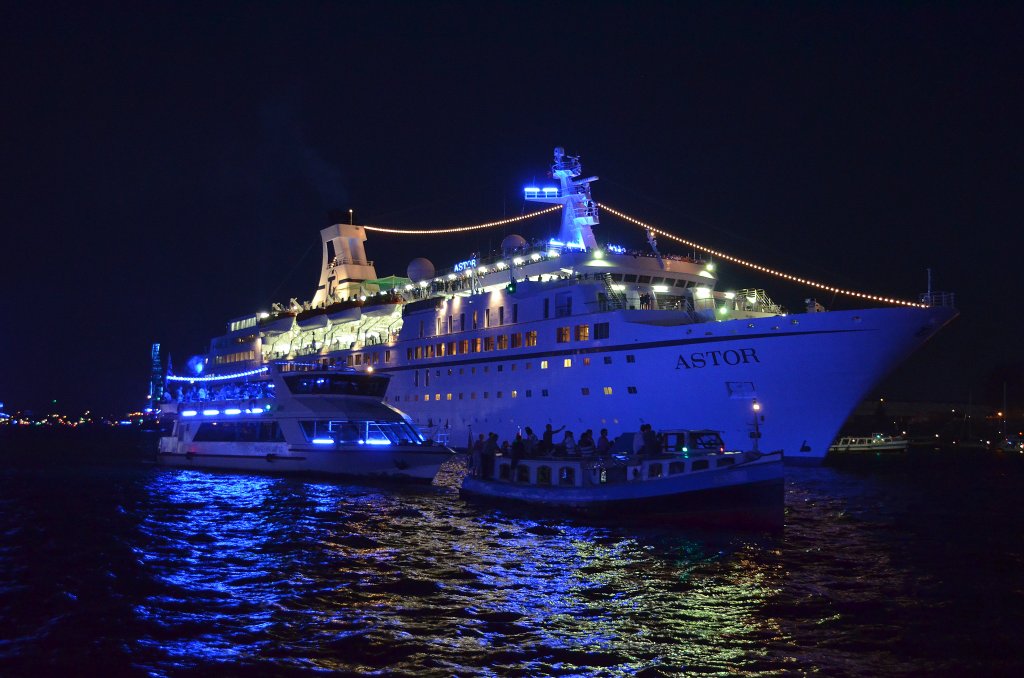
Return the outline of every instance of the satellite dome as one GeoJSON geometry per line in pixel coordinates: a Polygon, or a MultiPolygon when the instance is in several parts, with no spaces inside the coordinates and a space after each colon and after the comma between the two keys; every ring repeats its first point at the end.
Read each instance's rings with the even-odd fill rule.
{"type": "Polygon", "coordinates": [[[435,274],[435,268],[431,261],[423,257],[419,257],[411,261],[407,269],[407,276],[414,282],[418,282],[432,279],[435,274]]]}
{"type": "Polygon", "coordinates": [[[527,241],[521,236],[517,234],[510,234],[503,239],[501,243],[501,250],[506,253],[518,249],[525,247],[527,245],[527,241]]]}

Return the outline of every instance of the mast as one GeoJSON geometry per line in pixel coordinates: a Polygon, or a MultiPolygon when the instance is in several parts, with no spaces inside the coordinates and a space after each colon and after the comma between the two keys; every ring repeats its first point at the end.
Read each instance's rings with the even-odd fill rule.
{"type": "Polygon", "coordinates": [[[563,205],[562,221],[558,239],[564,245],[579,249],[590,249],[598,247],[591,227],[599,223],[597,206],[591,198],[590,183],[597,180],[597,176],[578,179],[582,171],[581,164],[578,156],[567,156],[563,147],[555,147],[554,152],[554,163],[551,168],[551,176],[559,180],[561,187],[529,187],[525,189],[525,197],[528,201],[563,205]]]}

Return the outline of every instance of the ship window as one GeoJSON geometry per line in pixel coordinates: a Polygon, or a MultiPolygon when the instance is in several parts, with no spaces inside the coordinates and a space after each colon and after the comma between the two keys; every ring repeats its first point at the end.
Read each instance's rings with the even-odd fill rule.
{"type": "Polygon", "coordinates": [[[685,288],[687,285],[686,281],[681,279],[677,279],[674,284],[676,286],[685,288]]]}
{"type": "Polygon", "coordinates": [[[428,358],[433,358],[434,356],[434,345],[430,344],[432,345],[427,345],[425,348],[425,357],[428,358]]]}
{"type": "Polygon", "coordinates": [[[568,368],[572,367],[572,359],[570,358],[566,358],[563,362],[563,367],[568,368]]]}
{"type": "Polygon", "coordinates": [[[716,467],[721,467],[731,465],[735,463],[735,459],[731,457],[727,457],[725,458],[721,458],[716,461],[716,467]]]}
{"type": "Polygon", "coordinates": [[[559,470],[559,485],[566,486],[575,486],[575,469],[571,467],[561,467],[559,470]]]}
{"type": "Polygon", "coordinates": [[[464,398],[464,393],[460,392],[458,395],[458,399],[461,400],[465,399],[464,398]]]}
{"type": "Polygon", "coordinates": [[[473,311],[472,318],[472,329],[478,329],[478,311],[473,311]]]}
{"type": "Polygon", "coordinates": [[[439,343],[436,347],[436,353],[437,357],[444,357],[446,354],[446,343],[439,343]]]}
{"type": "Polygon", "coordinates": [[[476,353],[481,352],[482,342],[481,338],[477,337],[472,340],[472,352],[476,353]]]}
{"type": "Polygon", "coordinates": [[[623,274],[613,273],[611,274],[610,275],[610,279],[616,282],[622,282],[623,278],[623,274]]]}
{"type": "Polygon", "coordinates": [[[507,335],[499,335],[497,338],[497,350],[506,350],[508,347],[508,339],[507,335]]]}
{"type": "Polygon", "coordinates": [[[487,308],[484,312],[484,327],[489,328],[491,324],[490,322],[491,314],[491,309],[487,308]]]}
{"type": "Polygon", "coordinates": [[[604,356],[604,364],[612,364],[612,357],[610,356],[604,356]]]}
{"type": "Polygon", "coordinates": [[[489,393],[488,391],[484,391],[482,395],[483,398],[486,399],[489,397],[489,393]]]}
{"type": "Polygon", "coordinates": [[[512,390],[510,394],[512,398],[517,398],[518,394],[518,391],[516,390],[512,390]]]}
{"type": "Polygon", "coordinates": [[[627,354],[626,357],[626,362],[629,363],[635,363],[635,355],[631,354],[627,354]]]}
{"type": "Polygon", "coordinates": [[[519,333],[514,333],[510,335],[510,344],[512,349],[520,348],[522,345],[522,335],[519,333]]]}
{"type": "Polygon", "coordinates": [[[495,340],[493,336],[489,336],[484,338],[484,351],[493,351],[495,347],[495,340]]]}
{"type": "Polygon", "coordinates": [[[429,394],[424,394],[423,398],[424,402],[429,402],[430,398],[429,394]]]}
{"type": "Polygon", "coordinates": [[[536,484],[541,485],[551,485],[551,468],[548,466],[538,466],[537,471],[536,484]]]}
{"type": "Polygon", "coordinates": [[[589,340],[589,331],[590,329],[589,325],[584,324],[575,326],[575,340],[580,341],[585,341],[589,340]]]}
{"type": "Polygon", "coordinates": [[[594,339],[607,339],[609,336],[609,323],[605,322],[600,323],[594,323],[594,339]]]}
{"type": "Polygon", "coordinates": [[[570,341],[570,329],[567,325],[566,327],[560,327],[556,328],[556,339],[557,343],[566,343],[570,341]]]}
{"type": "Polygon", "coordinates": [[[628,386],[626,391],[630,394],[636,394],[637,392],[637,387],[635,386],[628,386]]]}
{"type": "Polygon", "coordinates": [[[469,340],[461,340],[459,344],[459,354],[465,354],[469,352],[469,340]]]}
{"type": "Polygon", "coordinates": [[[518,322],[518,304],[513,304],[512,309],[512,323],[514,323],[518,322]]]}
{"type": "Polygon", "coordinates": [[[548,361],[543,359],[540,363],[540,369],[548,369],[548,361]]]}
{"type": "Polygon", "coordinates": [[[503,364],[498,364],[496,368],[496,371],[501,372],[503,371],[503,364]]]}
{"type": "Polygon", "coordinates": [[[537,346],[537,331],[531,330],[526,332],[525,343],[527,347],[533,347],[537,346]]]}
{"type": "Polygon", "coordinates": [[[452,393],[447,393],[446,395],[446,399],[447,401],[451,401],[453,399],[452,397],[452,393]]]}
{"type": "Polygon", "coordinates": [[[285,382],[290,392],[297,395],[363,395],[383,398],[387,387],[388,378],[365,374],[338,374],[307,376],[298,374],[285,377],[285,382]]]}
{"type": "Polygon", "coordinates": [[[585,396],[589,395],[590,391],[591,390],[587,387],[582,387],[581,389],[581,393],[584,397],[585,396]]]}
{"type": "Polygon", "coordinates": [[[639,277],[635,274],[625,274],[623,277],[623,281],[628,283],[632,283],[637,281],[637,277],[639,277]]]}
{"type": "Polygon", "coordinates": [[[460,313],[459,326],[460,331],[465,331],[465,327],[466,323],[465,313],[460,313]]]}
{"type": "Polygon", "coordinates": [[[499,325],[503,325],[504,323],[504,306],[502,306],[498,308],[498,315],[499,319],[498,321],[499,325]]]}
{"type": "Polygon", "coordinates": [[[612,395],[613,391],[612,387],[608,386],[607,386],[603,388],[603,391],[604,395],[612,395]]]}
{"type": "Polygon", "coordinates": [[[669,475],[679,474],[685,472],[685,462],[670,462],[669,467],[669,475]]]}
{"type": "Polygon", "coordinates": [[[589,366],[591,363],[591,358],[587,357],[583,357],[585,358],[582,358],[582,364],[585,366],[589,366]]]}
{"type": "Polygon", "coordinates": [[[413,373],[414,377],[414,386],[418,386],[419,384],[419,371],[415,369],[413,373]]]}
{"type": "Polygon", "coordinates": [[[526,390],[526,397],[532,397],[532,391],[533,390],[530,389],[526,390]]]}
{"type": "Polygon", "coordinates": [[[419,336],[421,339],[424,335],[424,321],[421,320],[419,323],[419,336]]]}
{"type": "Polygon", "coordinates": [[[504,480],[510,480],[511,468],[510,464],[499,464],[499,479],[504,480]]]}
{"type": "Polygon", "coordinates": [[[416,346],[414,350],[415,352],[415,359],[420,360],[418,359],[422,359],[423,355],[423,347],[421,346],[416,346]]]}
{"type": "Polygon", "coordinates": [[[663,473],[663,467],[661,463],[651,463],[648,468],[648,478],[657,478],[662,477],[663,473]]]}
{"type": "Polygon", "coordinates": [[[546,298],[543,301],[543,318],[545,319],[549,318],[550,312],[550,299],[546,298]]]}
{"type": "Polygon", "coordinates": [[[530,477],[530,470],[528,466],[522,465],[518,465],[516,469],[516,482],[529,483],[530,477]]]}
{"type": "Polygon", "coordinates": [[[548,397],[548,390],[546,389],[542,389],[541,393],[542,397],[548,397]]]}
{"type": "Polygon", "coordinates": [[[709,465],[709,461],[705,459],[703,460],[696,460],[692,462],[691,469],[693,471],[704,470],[708,469],[709,465]]]}
{"type": "Polygon", "coordinates": [[[503,396],[503,392],[501,391],[497,391],[496,394],[496,398],[502,398],[503,396]]]}
{"type": "Polygon", "coordinates": [[[476,392],[471,392],[470,400],[471,399],[476,399],[476,392]]]}
{"type": "Polygon", "coordinates": [[[452,356],[457,355],[457,342],[453,341],[447,343],[447,349],[448,355],[452,356]]]}
{"type": "Polygon", "coordinates": [[[430,373],[429,369],[425,369],[424,372],[424,386],[430,387],[430,373]]]}

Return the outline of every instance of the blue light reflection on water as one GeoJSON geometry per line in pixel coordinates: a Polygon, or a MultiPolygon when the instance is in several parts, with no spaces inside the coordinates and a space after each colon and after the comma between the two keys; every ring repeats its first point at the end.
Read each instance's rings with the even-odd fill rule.
{"type": "Polygon", "coordinates": [[[0,468],[0,675],[73,671],[85,664],[109,674],[280,673],[331,671],[396,675],[628,675],[647,669],[665,674],[690,673],[885,675],[987,668],[993,674],[1020,667],[1024,557],[1020,466],[965,473],[955,465],[927,477],[908,467],[902,471],[826,469],[793,470],[787,486],[787,527],[781,536],[644,527],[601,527],[569,519],[473,506],[459,499],[450,486],[419,489],[362,486],[318,480],[210,473],[137,467],[34,463],[0,468]]]}
{"type": "MultiPolygon", "coordinates": [[[[477,510],[442,488],[419,492],[252,476],[158,470],[146,485],[149,503],[159,510],[143,518],[139,528],[148,545],[137,553],[162,589],[134,609],[150,634],[138,642],[150,654],[167,656],[148,668],[159,673],[194,661],[266,663],[367,672],[383,668],[464,673],[486,666],[536,673],[585,670],[597,661],[609,671],[633,671],[654,665],[671,672],[698,664],[723,669],[755,650],[745,610],[771,593],[754,579],[731,577],[710,583],[703,576],[703,568],[715,568],[727,551],[706,551],[706,544],[689,538],[652,533],[650,537],[559,521],[542,523],[510,514],[477,510]]],[[[747,547],[743,542],[721,545],[730,549],[747,547]]]]}

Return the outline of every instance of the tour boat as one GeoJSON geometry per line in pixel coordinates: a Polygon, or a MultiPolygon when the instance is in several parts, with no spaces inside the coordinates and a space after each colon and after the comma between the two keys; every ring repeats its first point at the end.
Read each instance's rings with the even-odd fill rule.
{"type": "Polygon", "coordinates": [[[298,363],[258,368],[250,372],[207,377],[168,377],[177,387],[177,395],[161,404],[162,412],[173,420],[173,431],[159,440],[158,463],[182,467],[283,473],[300,472],[424,482],[431,483],[441,464],[452,457],[453,451],[424,437],[402,412],[382,401],[389,378],[385,375],[362,373],[346,369],[305,369],[298,363]]]}
{"type": "Polygon", "coordinates": [[[501,453],[493,457],[474,453],[470,474],[462,481],[461,492],[464,497],[515,503],[630,521],[665,520],[722,524],[781,526],[783,508],[783,456],[781,451],[727,450],[718,431],[705,430],[667,430],[660,434],[661,449],[653,453],[632,453],[632,434],[624,434],[612,452],[602,457],[544,456],[516,459],[501,453]]]}
{"type": "Polygon", "coordinates": [[[909,442],[907,438],[879,433],[875,433],[869,436],[846,436],[838,438],[830,447],[830,452],[834,454],[862,453],[892,454],[906,452],[909,442]]]}

